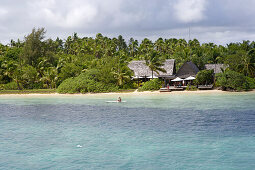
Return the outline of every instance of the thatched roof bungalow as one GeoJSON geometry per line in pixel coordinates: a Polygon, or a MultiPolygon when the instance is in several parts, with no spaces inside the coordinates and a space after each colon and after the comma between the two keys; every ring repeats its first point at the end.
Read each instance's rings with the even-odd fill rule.
{"type": "Polygon", "coordinates": [[[206,64],[205,67],[206,70],[214,70],[214,74],[221,73],[222,73],[222,68],[223,70],[227,68],[227,66],[223,64],[206,64]]]}
{"type": "Polygon", "coordinates": [[[128,65],[128,66],[134,73],[134,77],[137,78],[149,77],[151,74],[151,72],[148,66],[146,66],[145,61],[141,60],[139,61],[131,61],[128,65]]]}
{"type": "MultiPolygon", "coordinates": [[[[141,61],[131,61],[128,65],[129,68],[134,71],[134,78],[147,78],[152,77],[152,72],[146,64],[144,60],[139,60],[141,61]]],[[[160,71],[158,75],[155,71],[153,75],[155,77],[162,77],[173,76],[174,78],[175,72],[175,60],[173,59],[167,59],[162,67],[163,68],[166,70],[166,73],[161,72],[160,71]]]]}
{"type": "Polygon", "coordinates": [[[196,77],[196,75],[199,71],[198,67],[192,62],[191,61],[189,62],[184,63],[178,71],[176,75],[176,76],[184,79],[190,76],[196,77]]]}

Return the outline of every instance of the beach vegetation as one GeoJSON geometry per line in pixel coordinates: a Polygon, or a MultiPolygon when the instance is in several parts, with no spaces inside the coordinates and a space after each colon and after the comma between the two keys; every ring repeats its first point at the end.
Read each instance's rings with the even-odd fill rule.
{"type": "Polygon", "coordinates": [[[198,72],[196,76],[195,83],[198,85],[208,85],[213,84],[213,70],[202,70],[198,72]]]}
{"type": "Polygon", "coordinates": [[[159,54],[160,53],[154,50],[151,50],[153,51],[147,53],[145,56],[145,62],[146,64],[150,69],[152,73],[152,80],[153,78],[154,72],[158,73],[159,75],[159,71],[160,71],[165,73],[166,71],[163,67],[162,69],[164,59],[162,58],[161,57],[159,54]]]}
{"type": "Polygon", "coordinates": [[[85,93],[92,92],[90,93],[107,92],[113,92],[118,90],[118,86],[113,82],[105,82],[103,78],[99,75],[101,74],[100,71],[96,70],[90,70],[83,73],[76,77],[72,77],[65,80],[58,86],[57,92],[60,93],[85,93]]]}
{"type": "Polygon", "coordinates": [[[227,70],[226,72],[220,73],[216,75],[216,86],[218,86],[222,88],[222,90],[227,90],[240,91],[252,89],[254,88],[254,78],[252,78],[245,76],[242,74],[231,70],[227,70]]]}
{"type": "Polygon", "coordinates": [[[149,91],[158,90],[162,87],[163,83],[163,81],[157,78],[153,79],[151,79],[151,80],[144,83],[143,86],[139,88],[139,91],[149,91]]]}
{"type": "Polygon", "coordinates": [[[3,84],[2,83],[1,88],[4,90],[19,90],[19,89],[16,82],[9,82],[11,83],[3,84]]]}
{"type": "MultiPolygon", "coordinates": [[[[208,43],[201,44],[197,39],[189,40],[172,38],[168,39],[159,38],[155,41],[145,38],[140,42],[131,37],[127,44],[125,40],[122,36],[108,38],[99,33],[94,38],[90,37],[80,37],[76,32],[64,39],[57,38],[55,39],[46,39],[46,30],[43,28],[34,28],[31,33],[25,36],[24,40],[12,40],[6,45],[0,43],[0,79],[1,89],[17,89],[21,90],[32,89],[57,89],[62,93],[68,92],[69,93],[104,92],[126,89],[138,88],[139,84],[132,79],[132,72],[128,67],[128,63],[133,60],[145,60],[146,64],[153,73],[164,72],[161,67],[165,59],[175,59],[176,69],[178,70],[186,61],[191,61],[198,66],[200,70],[204,69],[205,64],[214,64],[221,63],[227,65],[228,69],[222,73],[216,76],[216,84],[226,90],[242,90],[254,88],[255,68],[255,42],[246,41],[235,43],[231,43],[225,46],[208,43]]],[[[200,71],[197,76],[197,84],[212,84],[212,76],[210,71],[200,71]]],[[[142,90],[155,90],[161,87],[156,82],[160,81],[157,79],[143,84],[142,90]]]]}
{"type": "Polygon", "coordinates": [[[195,91],[199,89],[196,87],[196,86],[188,84],[186,88],[187,91],[195,91]]]}

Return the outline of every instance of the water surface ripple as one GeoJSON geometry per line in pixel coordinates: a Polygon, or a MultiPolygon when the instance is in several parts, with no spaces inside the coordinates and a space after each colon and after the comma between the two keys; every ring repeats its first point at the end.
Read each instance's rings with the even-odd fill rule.
{"type": "Polygon", "coordinates": [[[0,169],[253,169],[255,165],[255,93],[235,93],[233,94],[203,94],[187,95],[123,96],[127,103],[108,103],[104,101],[116,99],[116,95],[99,96],[23,97],[14,97],[0,96],[0,169]]]}

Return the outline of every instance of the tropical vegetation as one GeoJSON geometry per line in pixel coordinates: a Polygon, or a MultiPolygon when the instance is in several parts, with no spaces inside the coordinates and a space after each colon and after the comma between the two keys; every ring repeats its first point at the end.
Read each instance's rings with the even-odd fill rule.
{"type": "Polygon", "coordinates": [[[208,85],[213,84],[214,77],[213,76],[214,71],[212,70],[202,70],[197,73],[195,81],[197,85],[208,85]]]}
{"type": "Polygon", "coordinates": [[[235,89],[245,89],[254,88],[255,66],[255,42],[246,41],[235,43],[231,43],[225,46],[219,45],[212,43],[201,43],[196,39],[188,41],[181,39],[165,39],[159,38],[154,42],[146,38],[140,42],[131,37],[128,42],[120,35],[116,38],[110,38],[98,33],[95,38],[89,37],[80,37],[75,33],[65,39],[56,38],[55,40],[51,39],[46,39],[46,30],[43,28],[34,28],[30,34],[25,36],[24,40],[11,40],[9,44],[5,45],[0,43],[0,89],[14,89],[18,90],[31,89],[58,89],[57,91],[61,93],[78,93],[115,91],[123,89],[135,88],[135,82],[132,78],[132,72],[127,66],[130,61],[135,60],[145,60],[152,72],[165,71],[161,69],[162,63],[165,59],[175,59],[177,70],[185,61],[191,61],[197,65],[200,70],[204,69],[204,65],[208,63],[223,63],[229,66],[226,72],[216,76],[217,80],[216,84],[224,89],[230,88],[235,89]],[[246,80],[248,83],[239,83],[237,82],[246,80]]]}
{"type": "Polygon", "coordinates": [[[163,81],[157,78],[155,79],[151,79],[151,80],[144,83],[143,86],[138,89],[140,91],[149,91],[158,90],[162,87],[163,81]]]}
{"type": "Polygon", "coordinates": [[[242,74],[231,70],[227,70],[220,74],[216,75],[217,79],[216,84],[222,88],[222,90],[235,90],[240,91],[245,90],[254,89],[255,80],[253,77],[253,79],[249,77],[245,76],[242,74]]]}

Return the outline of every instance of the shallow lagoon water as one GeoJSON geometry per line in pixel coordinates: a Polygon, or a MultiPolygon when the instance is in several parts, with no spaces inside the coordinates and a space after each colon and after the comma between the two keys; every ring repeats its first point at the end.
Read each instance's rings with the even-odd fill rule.
{"type": "Polygon", "coordinates": [[[159,95],[121,95],[125,103],[106,103],[105,101],[117,99],[117,95],[57,96],[0,96],[0,169],[253,169],[255,165],[255,93],[237,93],[175,94],[170,93],[159,95]]]}

